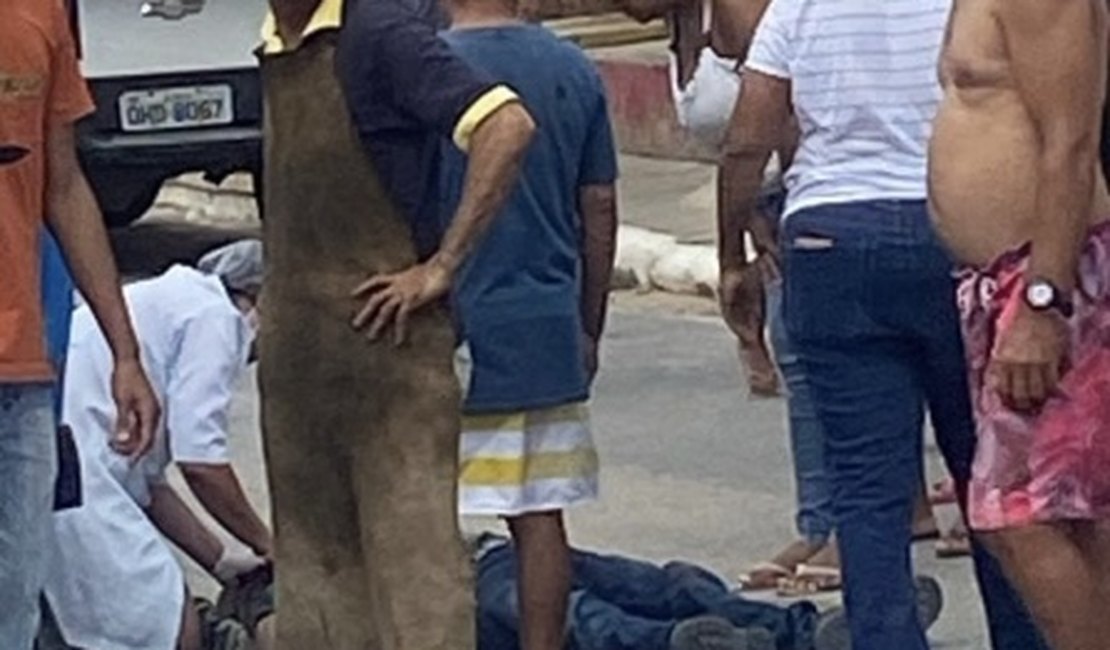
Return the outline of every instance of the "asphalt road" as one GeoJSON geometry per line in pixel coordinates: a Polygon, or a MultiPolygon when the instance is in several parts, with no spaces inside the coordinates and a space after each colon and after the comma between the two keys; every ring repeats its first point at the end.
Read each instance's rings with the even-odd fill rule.
{"type": "MultiPolygon", "coordinates": [[[[571,536],[581,546],[658,560],[682,558],[705,563],[731,579],[753,563],[765,558],[791,537],[792,487],[781,400],[749,400],[728,334],[716,320],[704,316],[676,314],[676,304],[668,299],[623,297],[613,315],[592,411],[594,426],[603,461],[603,500],[570,513],[571,536]]],[[[935,562],[928,544],[918,548],[920,570],[940,577],[946,591],[947,608],[931,635],[935,648],[974,650],[985,648],[981,612],[974,595],[969,566],[965,561],[935,562]]],[[[257,416],[257,395],[253,377],[244,377],[232,419],[233,453],[253,499],[266,510],[266,494],[257,416]]],[[[467,521],[466,528],[497,526],[495,521],[467,521]]],[[[202,594],[211,588],[193,571],[194,583],[202,594]]],[[[820,605],[836,604],[834,596],[822,598],[820,605]]],[[[953,513],[945,512],[941,519],[949,522],[953,513]]]]}

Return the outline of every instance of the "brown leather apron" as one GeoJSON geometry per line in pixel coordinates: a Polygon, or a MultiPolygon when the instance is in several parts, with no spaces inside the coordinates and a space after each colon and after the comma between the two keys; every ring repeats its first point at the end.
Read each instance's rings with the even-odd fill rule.
{"type": "Polygon", "coordinates": [[[370,343],[349,324],[359,304],[349,293],[370,274],[404,269],[416,260],[408,226],[387,197],[374,166],[366,158],[350,118],[334,68],[337,31],[312,35],[298,50],[261,59],[266,111],[265,237],[268,269],[263,300],[260,368],[266,451],[274,509],[276,543],[278,648],[285,650],[466,650],[474,647],[473,598],[469,564],[459,539],[456,514],[459,392],[452,366],[454,337],[443,309],[427,309],[412,319],[409,344],[370,343]]]}

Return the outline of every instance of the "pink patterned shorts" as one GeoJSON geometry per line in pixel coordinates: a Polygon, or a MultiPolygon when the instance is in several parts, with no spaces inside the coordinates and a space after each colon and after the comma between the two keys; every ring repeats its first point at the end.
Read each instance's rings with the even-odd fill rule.
{"type": "Polygon", "coordinates": [[[1034,415],[1010,410],[986,383],[988,366],[997,332],[1006,325],[1002,315],[1009,303],[1023,299],[1023,273],[1028,261],[1028,247],[1007,253],[984,271],[970,272],[960,285],[959,302],[969,365],[973,404],[977,421],[978,445],[969,497],[971,527],[986,531],[1057,521],[1110,519],[1110,221],[1093,227],[1082,254],[1074,314],[1070,321],[1070,350],[1059,391],[1034,415]]]}

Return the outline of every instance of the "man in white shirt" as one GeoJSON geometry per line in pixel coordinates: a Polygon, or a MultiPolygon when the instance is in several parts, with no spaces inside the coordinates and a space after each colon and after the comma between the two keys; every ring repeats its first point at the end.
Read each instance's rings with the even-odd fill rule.
{"type": "MultiPolygon", "coordinates": [[[[746,214],[754,204],[766,159],[781,144],[793,115],[802,134],[794,161],[785,176],[788,197],[781,237],[787,330],[806,371],[826,435],[826,456],[834,493],[834,511],[845,576],[845,595],[854,650],[926,650],[925,636],[915,613],[910,551],[914,500],[921,482],[923,407],[928,403],[938,442],[961,491],[967,486],[975,439],[950,259],[930,227],[926,203],[926,148],[940,96],[936,68],[950,6],[949,0],[865,0],[858,2],[773,0],[754,38],[745,67],[745,85],[725,147],[735,172],[736,206],[724,215],[746,214]]],[[[996,648],[1037,648],[1039,643],[1026,613],[987,555],[978,553],[978,566],[996,648]]],[[[722,272],[743,265],[743,247],[733,223],[722,223],[722,272]]]]}
{"type": "Polygon", "coordinates": [[[135,463],[111,450],[107,429],[116,419],[110,384],[111,355],[86,306],[74,313],[63,395],[62,422],[72,429],[80,460],[82,504],[55,514],[52,559],[45,592],[62,636],[70,646],[100,650],[199,650],[204,636],[199,615],[188,597],[183,572],[162,534],[216,578],[226,583],[267,563],[272,547],[270,531],[246,498],[227,454],[229,408],[236,382],[253,356],[256,299],[262,284],[261,242],[251,240],[233,244],[202,257],[199,270],[177,265],[159,277],[127,286],[124,293],[155,392],[165,406],[165,418],[150,454],[135,463]],[[250,552],[228,548],[198,519],[167,481],[166,471],[175,463],[202,507],[250,552]]]}

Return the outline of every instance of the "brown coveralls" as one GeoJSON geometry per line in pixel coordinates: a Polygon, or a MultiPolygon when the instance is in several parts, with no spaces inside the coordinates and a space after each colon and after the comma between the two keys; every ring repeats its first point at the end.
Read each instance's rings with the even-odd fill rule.
{"type": "Polygon", "coordinates": [[[370,342],[350,325],[360,305],[349,294],[370,275],[401,270],[417,261],[409,228],[390,200],[359,142],[334,70],[337,30],[315,34],[294,51],[262,57],[262,72],[266,110],[265,238],[268,263],[260,344],[263,422],[275,517],[279,649],[293,650],[468,650],[475,645],[473,597],[470,570],[457,530],[456,492],[460,394],[452,366],[454,336],[444,309],[428,308],[413,317],[406,346],[370,342]]]}

